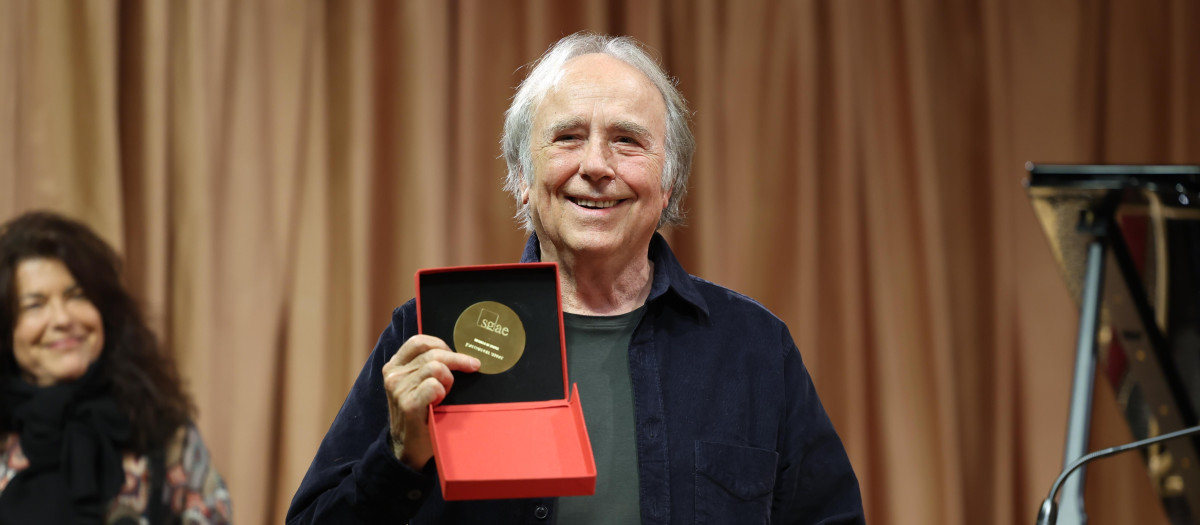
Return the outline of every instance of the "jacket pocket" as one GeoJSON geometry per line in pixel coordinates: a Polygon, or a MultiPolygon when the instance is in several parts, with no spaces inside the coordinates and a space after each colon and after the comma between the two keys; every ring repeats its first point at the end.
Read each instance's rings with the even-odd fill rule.
{"type": "Polygon", "coordinates": [[[778,452],[750,447],[697,441],[695,454],[696,478],[695,520],[696,524],[735,524],[768,523],[778,459],[778,452]]]}

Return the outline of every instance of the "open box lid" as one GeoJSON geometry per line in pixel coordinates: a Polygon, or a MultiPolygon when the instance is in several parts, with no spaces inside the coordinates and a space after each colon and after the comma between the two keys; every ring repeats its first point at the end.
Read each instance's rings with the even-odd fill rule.
{"type": "Polygon", "coordinates": [[[564,405],[569,395],[561,301],[557,265],[553,263],[518,263],[512,264],[450,267],[423,269],[415,274],[418,332],[441,338],[455,351],[478,357],[484,365],[478,373],[454,372],[455,382],[447,396],[435,409],[440,411],[507,410],[546,405],[564,405]]]}

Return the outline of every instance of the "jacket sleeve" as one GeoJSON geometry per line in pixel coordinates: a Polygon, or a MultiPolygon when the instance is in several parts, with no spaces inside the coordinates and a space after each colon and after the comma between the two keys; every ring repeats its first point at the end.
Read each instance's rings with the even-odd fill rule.
{"type": "Polygon", "coordinates": [[[810,376],[790,335],[784,332],[785,420],[780,430],[781,455],[772,512],[772,522],[791,524],[865,524],[859,485],[842,443],[821,403],[810,376]]]}
{"type": "Polygon", "coordinates": [[[410,301],[394,311],[391,324],[385,329],[324,438],[290,505],[286,518],[287,524],[406,522],[415,514],[434,484],[435,477],[432,466],[421,472],[414,471],[395,458],[388,442],[388,410],[381,375],[381,369],[407,338],[416,333],[415,302],[410,301]]]}

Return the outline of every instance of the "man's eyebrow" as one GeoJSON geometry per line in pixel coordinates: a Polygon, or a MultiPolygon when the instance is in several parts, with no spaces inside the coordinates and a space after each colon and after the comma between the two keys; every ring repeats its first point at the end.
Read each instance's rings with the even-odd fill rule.
{"type": "Polygon", "coordinates": [[[579,117],[571,117],[552,123],[547,129],[546,133],[549,138],[553,138],[562,133],[569,130],[584,127],[586,124],[583,118],[579,117]]]}
{"type": "MultiPolygon", "coordinates": [[[[565,132],[576,129],[588,127],[586,120],[580,117],[570,117],[553,123],[547,127],[546,135],[552,139],[565,132]]],[[[650,129],[636,122],[628,120],[616,120],[609,127],[621,133],[632,135],[640,138],[651,137],[650,129]]]]}
{"type": "Polygon", "coordinates": [[[612,127],[624,133],[641,137],[649,137],[650,133],[649,129],[642,125],[635,122],[624,120],[618,120],[613,123],[612,127]]]}

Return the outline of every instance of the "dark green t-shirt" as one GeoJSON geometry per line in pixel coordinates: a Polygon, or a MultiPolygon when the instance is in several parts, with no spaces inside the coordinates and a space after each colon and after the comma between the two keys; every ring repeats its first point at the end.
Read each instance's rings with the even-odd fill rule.
{"type": "Polygon", "coordinates": [[[597,469],[596,493],[592,496],[559,498],[557,522],[561,524],[624,524],[641,522],[634,424],[634,410],[629,369],[628,350],[631,337],[646,310],[643,306],[632,312],[615,316],[589,316],[564,313],[569,380],[578,385],[582,407],[597,469]]]}

